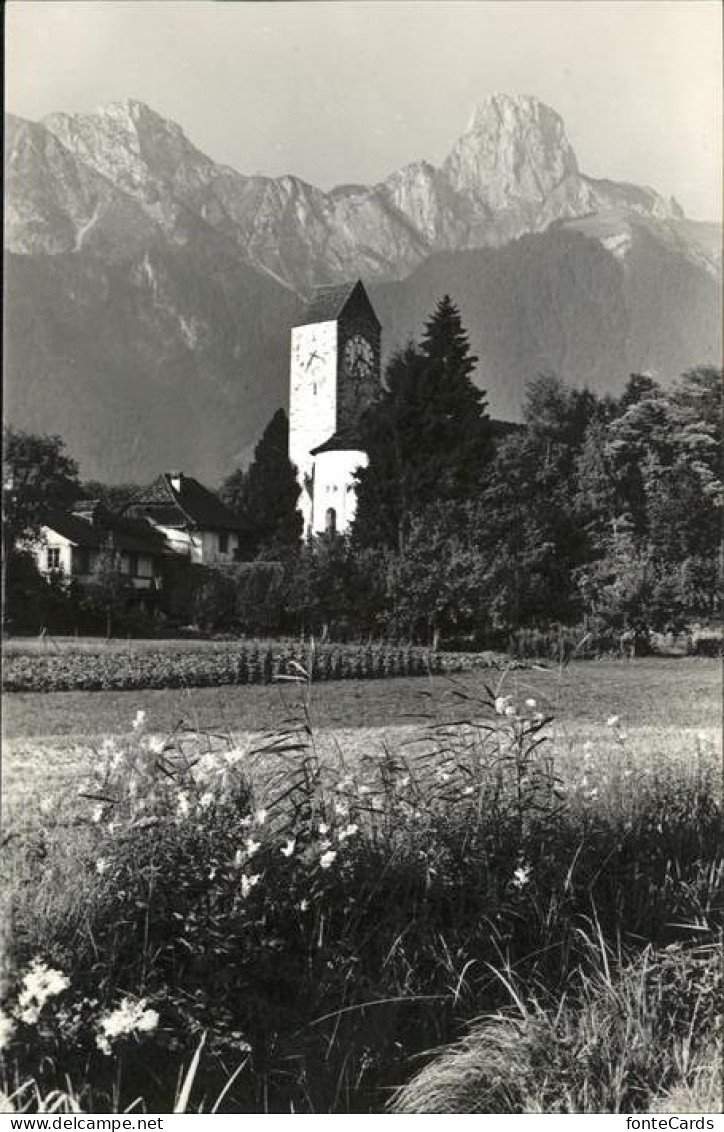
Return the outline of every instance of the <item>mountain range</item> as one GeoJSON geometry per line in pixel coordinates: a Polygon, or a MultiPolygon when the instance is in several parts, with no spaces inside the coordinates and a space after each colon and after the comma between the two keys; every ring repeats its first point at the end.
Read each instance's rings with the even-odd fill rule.
{"type": "Polygon", "coordinates": [[[325,192],[295,177],[248,176],[215,162],[191,144],[180,127],[134,99],[88,114],[53,113],[38,123],[10,116],[6,121],[6,185],[5,412],[8,423],[35,431],[61,433],[86,476],[113,481],[151,478],[160,470],[178,466],[212,484],[247,459],[266,422],[287,397],[289,328],[314,285],[362,277],[381,319],[386,353],[420,331],[425,318],[445,291],[457,302],[480,362],[477,378],[495,416],[518,416],[525,382],[543,370],[599,390],[619,390],[632,370],[652,370],[666,382],[687,366],[720,359],[721,260],[719,227],[686,219],[679,204],[649,188],[589,177],[581,172],[560,116],[533,97],[494,95],[481,102],[441,166],[415,161],[373,186],[348,184],[325,192]]]}

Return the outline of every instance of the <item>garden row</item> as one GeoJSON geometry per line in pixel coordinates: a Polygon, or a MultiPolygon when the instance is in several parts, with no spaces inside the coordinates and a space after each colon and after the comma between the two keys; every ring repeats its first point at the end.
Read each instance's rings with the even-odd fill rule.
{"type": "Polygon", "coordinates": [[[419,647],[398,648],[387,645],[350,646],[326,643],[315,647],[286,645],[261,647],[253,644],[198,653],[180,650],[106,655],[78,652],[41,656],[6,656],[3,672],[3,689],[7,692],[41,692],[83,690],[130,690],[150,688],[204,687],[226,685],[264,684],[277,679],[293,679],[318,681],[427,675],[492,665],[495,659],[432,652],[419,647]]]}

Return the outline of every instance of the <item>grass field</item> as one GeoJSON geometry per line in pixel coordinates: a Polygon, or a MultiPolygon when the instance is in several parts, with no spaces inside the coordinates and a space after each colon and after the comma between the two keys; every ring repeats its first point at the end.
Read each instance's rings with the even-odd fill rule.
{"type": "MultiPolygon", "coordinates": [[[[627,756],[642,766],[696,759],[698,751],[716,759],[721,746],[721,672],[719,661],[651,658],[634,661],[575,662],[562,671],[555,667],[465,674],[460,676],[323,683],[310,688],[310,712],[319,751],[330,760],[342,749],[352,762],[388,743],[413,739],[431,720],[452,722],[472,718],[486,682],[522,699],[532,697],[555,718],[551,730],[559,765],[576,764],[585,742],[598,762],[608,764],[621,753],[604,723],[613,715],[619,716],[626,735],[627,756]]],[[[278,728],[283,720],[299,716],[302,693],[296,684],[134,692],[21,693],[4,697],[3,729],[4,737],[3,779],[5,812],[87,773],[105,736],[126,734],[137,710],[145,711],[150,731],[164,736],[180,724],[233,737],[235,742],[252,751],[261,733],[278,728]]]]}
{"type": "Polygon", "coordinates": [[[462,676],[159,692],[19,694],[5,697],[4,803],[7,833],[4,869],[15,939],[3,1010],[15,1111],[34,1111],[51,1102],[69,1111],[118,1111],[139,1097],[140,1111],[208,1111],[215,1100],[235,1112],[383,1112],[393,1099],[398,1112],[596,1112],[709,1111],[719,1081],[713,1049],[719,988],[717,937],[724,879],[719,799],[721,671],[715,661],[647,659],[468,673],[462,676]],[[516,701],[492,706],[485,686],[516,701]],[[32,990],[40,1005],[23,1007],[32,990]],[[184,720],[190,733],[170,734],[184,720]],[[297,723],[281,738],[285,718],[297,723]]]}
{"type": "MultiPolygon", "coordinates": [[[[506,691],[538,698],[563,726],[575,723],[599,723],[615,712],[627,727],[651,726],[692,728],[719,727],[721,720],[721,665],[717,660],[648,658],[631,661],[574,662],[562,671],[554,665],[502,673],[493,670],[450,677],[328,682],[311,689],[312,711],[317,728],[388,727],[408,723],[433,710],[453,719],[460,710],[458,692],[474,697],[486,683],[494,685],[502,679],[506,691]]],[[[18,693],[4,698],[3,733],[7,739],[66,736],[81,739],[99,735],[124,733],[136,709],[145,710],[151,725],[159,731],[170,729],[183,719],[205,728],[232,731],[257,731],[272,727],[300,700],[298,687],[284,683],[264,686],[110,692],[18,693]]]]}

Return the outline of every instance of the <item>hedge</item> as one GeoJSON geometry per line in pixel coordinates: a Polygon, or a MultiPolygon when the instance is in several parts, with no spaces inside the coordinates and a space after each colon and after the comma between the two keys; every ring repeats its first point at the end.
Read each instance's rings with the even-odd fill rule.
{"type": "Polygon", "coordinates": [[[323,644],[314,647],[282,643],[278,646],[243,643],[237,648],[214,649],[198,653],[171,649],[150,652],[101,654],[81,652],[40,656],[7,656],[3,668],[3,689],[7,692],[30,692],[88,690],[125,690],[255,684],[267,683],[282,677],[311,678],[314,682],[345,679],[375,679],[398,676],[414,676],[459,671],[465,668],[495,666],[496,658],[436,653],[420,647],[403,647],[386,644],[353,645],[323,644]]]}

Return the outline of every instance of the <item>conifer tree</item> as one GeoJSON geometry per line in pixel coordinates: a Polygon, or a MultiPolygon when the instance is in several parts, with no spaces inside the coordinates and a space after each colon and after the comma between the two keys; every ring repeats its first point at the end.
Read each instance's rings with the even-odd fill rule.
{"type": "Polygon", "coordinates": [[[439,301],[435,311],[426,322],[424,335],[420,344],[422,353],[427,357],[441,364],[449,376],[471,377],[479,358],[471,354],[467,335],[463,327],[458,310],[447,294],[439,301]]]}
{"type": "Polygon", "coordinates": [[[470,500],[480,491],[491,450],[484,394],[469,379],[477,360],[471,353],[458,312],[448,296],[443,297],[427,324],[421,345],[410,344],[391,359],[385,375],[385,390],[362,421],[363,445],[368,455],[368,465],[358,473],[358,506],[354,529],[355,539],[363,545],[386,545],[398,550],[404,546],[413,517],[432,504],[470,500]]]}
{"type": "Polygon", "coordinates": [[[300,492],[294,468],[288,457],[288,442],[289,430],[287,414],[280,408],[271,419],[255,449],[253,461],[246,471],[239,469],[223,483],[220,494],[223,500],[239,517],[248,529],[248,534],[243,540],[246,556],[270,558],[285,557],[299,549],[303,524],[302,516],[296,507],[300,492]]]}

